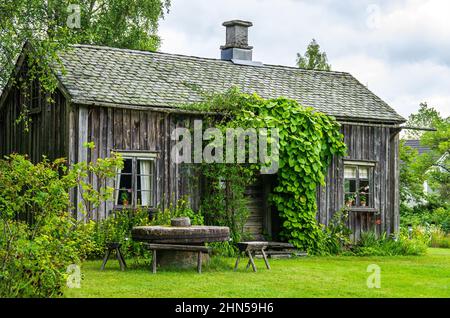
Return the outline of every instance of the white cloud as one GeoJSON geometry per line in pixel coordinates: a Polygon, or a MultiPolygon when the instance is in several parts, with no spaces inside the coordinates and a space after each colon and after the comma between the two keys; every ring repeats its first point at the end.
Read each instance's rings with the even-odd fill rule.
{"type": "Polygon", "coordinates": [[[220,24],[224,21],[237,18],[252,21],[255,25],[250,30],[249,38],[250,44],[254,46],[254,59],[269,64],[294,65],[297,52],[303,52],[311,39],[316,38],[321,46],[327,53],[333,69],[350,72],[398,111],[401,115],[406,116],[418,109],[420,102],[425,101],[434,106],[444,115],[450,115],[450,21],[448,14],[450,10],[450,1],[442,0],[406,0],[390,1],[364,0],[339,2],[330,0],[316,1],[282,0],[214,0],[172,0],[171,11],[161,23],[160,34],[163,40],[161,51],[182,54],[219,58],[219,47],[225,41],[225,28],[220,24]],[[374,18],[373,13],[380,15],[374,18]]]}

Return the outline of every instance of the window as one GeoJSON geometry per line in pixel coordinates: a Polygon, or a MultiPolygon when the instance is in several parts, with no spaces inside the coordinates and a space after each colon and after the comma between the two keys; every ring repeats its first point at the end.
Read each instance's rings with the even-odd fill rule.
{"type": "Polygon", "coordinates": [[[40,85],[38,81],[34,79],[31,83],[30,92],[30,97],[29,95],[30,101],[30,112],[31,114],[38,113],[41,111],[40,102],[41,97],[40,92],[40,85]]]}
{"type": "Polygon", "coordinates": [[[155,163],[156,157],[154,153],[131,154],[123,153],[124,166],[123,169],[117,172],[115,187],[115,206],[128,206],[137,207],[135,206],[151,207],[155,207],[155,194],[156,174],[155,163]]]}
{"type": "Polygon", "coordinates": [[[351,208],[374,208],[373,191],[373,173],[375,164],[371,162],[344,162],[344,195],[345,205],[351,208]]]}

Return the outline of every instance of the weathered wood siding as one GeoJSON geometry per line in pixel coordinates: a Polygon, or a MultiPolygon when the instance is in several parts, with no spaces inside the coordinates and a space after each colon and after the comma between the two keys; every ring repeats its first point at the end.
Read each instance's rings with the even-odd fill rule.
{"type": "Polygon", "coordinates": [[[376,161],[374,171],[374,207],[377,212],[360,212],[352,211],[349,215],[349,226],[353,232],[352,239],[357,240],[362,231],[374,230],[378,233],[384,232],[391,234],[398,230],[399,222],[399,194],[398,183],[399,177],[398,160],[398,132],[395,128],[355,125],[343,125],[341,129],[348,148],[348,156],[341,158],[334,158],[329,168],[325,186],[318,187],[317,196],[318,209],[317,218],[318,222],[327,225],[335,212],[342,208],[344,204],[344,178],[343,159],[351,159],[376,161]],[[381,224],[375,224],[376,217],[381,219],[381,224]]]}
{"type": "Polygon", "coordinates": [[[68,153],[68,148],[67,127],[68,123],[66,99],[58,89],[50,96],[39,96],[38,103],[38,108],[33,108],[29,116],[30,120],[28,127],[28,131],[25,130],[24,122],[16,123],[26,104],[30,110],[31,108],[30,101],[20,89],[16,88],[12,88],[6,98],[5,102],[0,110],[0,153],[1,157],[12,153],[27,154],[33,162],[38,162],[42,160],[42,156],[46,156],[50,159],[55,159],[61,157],[66,157],[68,153]],[[49,102],[47,97],[51,97],[51,102],[49,102]]]}
{"type": "MultiPolygon", "coordinates": [[[[159,208],[167,207],[170,203],[175,204],[178,199],[185,195],[189,196],[191,203],[194,208],[198,207],[199,190],[190,176],[187,165],[181,164],[175,164],[170,156],[171,149],[175,141],[171,140],[170,134],[175,127],[191,127],[192,117],[147,110],[136,110],[77,105],[73,107],[70,116],[71,120],[70,139],[70,162],[95,161],[99,158],[108,157],[112,151],[157,152],[156,167],[156,203],[159,208]],[[94,142],[96,146],[93,150],[88,150],[83,146],[83,142],[94,142]]],[[[113,202],[106,202],[94,214],[94,219],[106,217],[113,208],[113,202]]],[[[97,181],[91,176],[90,180],[95,186],[97,181]]]]}

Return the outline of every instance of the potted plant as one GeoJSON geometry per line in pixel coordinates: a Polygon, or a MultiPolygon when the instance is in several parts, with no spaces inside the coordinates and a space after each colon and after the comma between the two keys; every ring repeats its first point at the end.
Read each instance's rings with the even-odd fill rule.
{"type": "Polygon", "coordinates": [[[348,207],[350,207],[354,206],[355,200],[355,195],[351,195],[347,197],[346,202],[346,206],[348,207]]]}
{"type": "Polygon", "coordinates": [[[360,203],[362,207],[366,207],[367,205],[367,199],[365,194],[360,194],[360,203]]]}
{"type": "Polygon", "coordinates": [[[126,191],[125,193],[126,189],[122,189],[125,191],[121,193],[121,200],[123,205],[126,206],[129,204],[129,200],[128,202],[129,197],[127,192],[126,191]]]}

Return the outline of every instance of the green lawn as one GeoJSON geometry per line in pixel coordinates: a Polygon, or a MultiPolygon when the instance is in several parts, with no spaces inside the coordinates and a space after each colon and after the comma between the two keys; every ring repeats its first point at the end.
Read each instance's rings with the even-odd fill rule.
{"type": "Polygon", "coordinates": [[[427,256],[411,257],[308,257],[270,261],[273,270],[267,271],[262,260],[257,260],[258,272],[245,271],[242,263],[238,272],[233,272],[234,258],[213,258],[209,266],[204,266],[203,274],[197,274],[195,269],[178,271],[161,270],[155,275],[151,273],[149,265],[135,265],[129,261],[129,269],[124,272],[118,270],[117,261],[109,260],[106,271],[99,271],[101,261],[91,261],[84,263],[81,270],[84,277],[80,289],[67,289],[66,297],[450,297],[450,249],[429,249],[427,256]],[[367,277],[371,274],[366,272],[368,264],[376,264],[381,267],[381,289],[369,289],[366,284],[367,277]]]}

